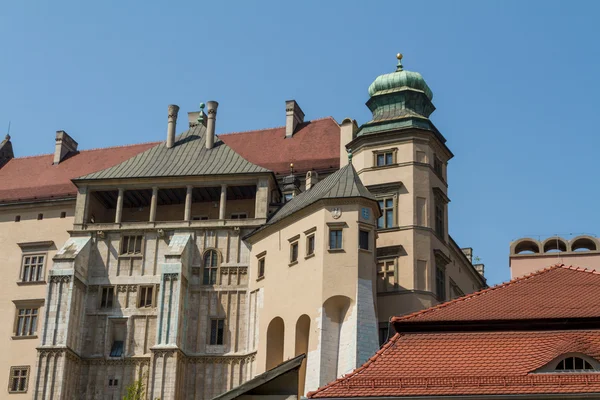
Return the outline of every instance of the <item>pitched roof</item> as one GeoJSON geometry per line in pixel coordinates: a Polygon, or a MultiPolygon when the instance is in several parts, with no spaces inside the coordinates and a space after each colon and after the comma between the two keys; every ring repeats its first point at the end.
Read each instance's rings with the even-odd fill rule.
{"type": "Polygon", "coordinates": [[[266,168],[278,174],[289,174],[289,164],[294,162],[294,170],[300,172],[305,172],[312,169],[316,170],[337,169],[340,163],[340,127],[332,117],[313,120],[299,125],[297,130],[291,138],[285,138],[285,127],[219,135],[220,139],[250,162],[266,168]]]}
{"type": "Polygon", "coordinates": [[[514,320],[535,319],[579,318],[600,316],[600,295],[600,272],[580,268],[556,265],[496,286],[402,317],[394,317],[391,321],[396,325],[426,322],[514,320]]]}
{"type": "Polygon", "coordinates": [[[216,140],[212,149],[206,149],[205,144],[206,127],[200,124],[179,135],[173,147],[169,149],[162,143],[119,164],[106,169],[82,176],[75,180],[86,180],[164,177],[212,175],[255,173],[271,172],[267,169],[249,162],[220,140],[216,140]]]}
{"type": "Polygon", "coordinates": [[[557,265],[541,271],[405,317],[393,317],[394,326],[401,330],[362,366],[349,374],[309,394],[309,398],[335,398],[393,396],[449,396],[498,394],[571,393],[600,393],[600,374],[575,373],[571,374],[548,373],[536,374],[537,370],[563,354],[570,353],[581,353],[600,360],[600,329],[573,329],[571,325],[552,330],[545,328],[534,330],[501,330],[426,332],[402,332],[402,328],[413,321],[437,322],[441,328],[450,321],[484,321],[506,319],[581,318],[600,317],[600,272],[557,265]]]}
{"type": "Polygon", "coordinates": [[[69,156],[57,165],[53,165],[53,154],[16,158],[12,159],[0,169],[0,204],[21,201],[29,201],[55,199],[75,196],[77,192],[75,185],[71,182],[73,178],[112,166],[125,160],[156,145],[157,142],[89,150],[84,150],[69,156]]]}
{"type": "Polygon", "coordinates": [[[267,223],[252,233],[253,234],[263,229],[267,226],[274,224],[302,209],[303,209],[320,200],[326,199],[347,198],[355,198],[360,197],[376,201],[376,197],[363,185],[357,173],[352,164],[348,164],[343,167],[320,182],[319,182],[312,188],[299,194],[286,203],[276,212],[271,216],[267,223]]]}

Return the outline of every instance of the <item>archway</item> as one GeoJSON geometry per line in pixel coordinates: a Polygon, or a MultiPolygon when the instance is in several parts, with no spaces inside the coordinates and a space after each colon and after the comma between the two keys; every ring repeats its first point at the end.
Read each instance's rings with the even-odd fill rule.
{"type": "Polygon", "coordinates": [[[348,370],[353,361],[352,355],[356,349],[348,348],[353,342],[352,337],[357,332],[353,332],[351,324],[346,323],[351,313],[349,311],[352,301],[351,299],[345,296],[334,296],[326,300],[323,306],[322,337],[321,338],[321,368],[320,385],[329,383],[348,370]]]}
{"type": "Polygon", "coordinates": [[[283,362],[284,346],[284,321],[279,317],[275,317],[269,324],[267,331],[267,341],[266,364],[266,370],[272,369],[283,362]]]}
{"type": "MultiPolygon", "coordinates": [[[[303,315],[298,318],[296,325],[295,344],[295,356],[305,353],[308,358],[308,349],[311,319],[307,315],[303,315]]],[[[299,372],[298,387],[298,391],[301,396],[304,396],[306,373],[306,368],[307,358],[305,358],[302,364],[299,372]]]]}

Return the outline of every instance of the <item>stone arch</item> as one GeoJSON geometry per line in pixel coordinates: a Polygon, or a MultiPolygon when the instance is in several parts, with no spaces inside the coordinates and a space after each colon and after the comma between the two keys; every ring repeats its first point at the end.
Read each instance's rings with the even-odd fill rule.
{"type": "Polygon", "coordinates": [[[598,244],[597,239],[591,236],[584,235],[573,238],[570,242],[570,251],[594,251],[598,250],[598,244]]]}
{"type": "MultiPolygon", "coordinates": [[[[305,314],[298,318],[296,323],[295,344],[295,356],[302,354],[306,354],[308,358],[308,352],[311,318],[305,314]]],[[[305,393],[306,366],[307,358],[305,358],[300,368],[298,382],[299,394],[304,395],[305,393]]]]}
{"type": "Polygon", "coordinates": [[[554,252],[566,252],[568,248],[567,244],[565,240],[557,236],[546,239],[543,244],[543,253],[554,252]]]}
{"type": "Polygon", "coordinates": [[[352,340],[356,333],[356,326],[353,331],[352,323],[348,320],[351,314],[351,307],[353,302],[349,297],[338,295],[331,297],[324,302],[323,306],[321,348],[321,369],[320,384],[325,384],[334,380],[348,370],[348,362],[347,358],[354,354],[356,350],[352,340]]]}
{"type": "Polygon", "coordinates": [[[529,238],[523,238],[514,242],[512,246],[511,245],[512,254],[536,254],[540,253],[541,248],[541,244],[537,240],[529,238]]]}
{"type": "Polygon", "coordinates": [[[283,362],[284,350],[284,331],[285,331],[283,318],[278,317],[274,317],[268,325],[267,334],[267,339],[266,346],[267,344],[266,359],[266,370],[272,369],[283,362]]]}

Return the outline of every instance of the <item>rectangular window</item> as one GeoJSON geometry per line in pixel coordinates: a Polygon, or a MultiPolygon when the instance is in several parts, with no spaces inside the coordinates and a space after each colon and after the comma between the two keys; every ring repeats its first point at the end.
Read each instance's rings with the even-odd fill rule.
{"type": "Polygon", "coordinates": [[[377,288],[378,292],[383,292],[394,291],[396,283],[395,272],[395,264],[394,260],[386,260],[384,261],[379,261],[377,265],[377,269],[378,279],[377,288]]]}
{"type": "Polygon", "coordinates": [[[441,301],[445,301],[446,299],[446,278],[445,269],[446,268],[438,266],[436,266],[436,294],[439,300],[441,301]]]}
{"type": "Polygon", "coordinates": [[[109,378],[108,385],[110,387],[117,387],[118,385],[119,379],[109,378]]]}
{"type": "Polygon", "coordinates": [[[342,249],[342,229],[332,229],[330,230],[329,245],[329,249],[342,249]]]}
{"type": "Polygon", "coordinates": [[[39,213],[37,217],[37,220],[43,220],[43,214],[41,213],[39,213]]]}
{"type": "Polygon", "coordinates": [[[208,216],[193,216],[192,219],[194,221],[207,220],[209,219],[208,216]]]}
{"type": "Polygon", "coordinates": [[[441,178],[443,175],[443,165],[440,159],[436,156],[434,158],[434,170],[441,178]]]}
{"type": "Polygon", "coordinates": [[[38,312],[38,308],[18,308],[17,313],[15,336],[31,336],[35,335],[37,327],[38,312]]]}
{"type": "Polygon", "coordinates": [[[258,278],[260,278],[264,277],[265,271],[265,257],[258,259],[258,278]]]}
{"type": "Polygon", "coordinates": [[[106,309],[111,308],[113,307],[114,287],[110,286],[111,287],[104,287],[102,288],[102,292],[100,308],[104,308],[106,309]]]}
{"type": "Polygon", "coordinates": [[[214,250],[210,250],[205,253],[204,258],[203,280],[203,284],[208,285],[213,285],[217,284],[218,270],[218,264],[219,262],[218,257],[218,253],[214,250]]]}
{"type": "Polygon", "coordinates": [[[124,341],[120,340],[115,340],[112,345],[110,355],[110,357],[120,357],[123,355],[124,349],[124,341]]]}
{"type": "Polygon", "coordinates": [[[15,366],[10,368],[9,389],[9,393],[27,393],[28,380],[30,368],[29,366],[15,366]]]}
{"type": "Polygon", "coordinates": [[[135,236],[123,236],[121,240],[121,248],[120,255],[134,255],[141,254],[142,242],[143,236],[139,235],[140,236],[135,236]]]}
{"type": "Polygon", "coordinates": [[[365,250],[369,250],[369,231],[361,230],[359,230],[359,248],[365,250]]]}
{"type": "Polygon", "coordinates": [[[381,229],[391,228],[395,226],[394,215],[394,200],[394,197],[384,198],[378,201],[382,212],[382,216],[378,220],[378,228],[381,229]]]}
{"type": "Polygon", "coordinates": [[[153,307],[153,296],[154,290],[153,292],[154,287],[152,286],[140,286],[139,289],[139,298],[138,307],[141,308],[146,308],[153,307]]]}
{"type": "Polygon", "coordinates": [[[61,212],[60,216],[61,220],[62,218],[66,218],[66,212],[61,212]]]}
{"type": "Polygon", "coordinates": [[[225,319],[211,319],[210,343],[212,345],[224,345],[224,325],[225,319]]]}
{"type": "Polygon", "coordinates": [[[15,218],[15,222],[20,222],[21,218],[21,217],[20,215],[16,215],[15,218]]]}
{"type": "Polygon", "coordinates": [[[390,151],[389,152],[385,152],[376,154],[376,166],[381,166],[392,165],[393,163],[393,153],[394,152],[390,151]]]}
{"type": "Polygon", "coordinates": [[[314,255],[315,251],[315,238],[314,234],[307,236],[306,249],[306,255],[309,256],[314,255]]]}
{"type": "Polygon", "coordinates": [[[290,244],[290,263],[294,263],[298,261],[298,243],[297,241],[290,244]]]}
{"type": "Polygon", "coordinates": [[[22,270],[21,279],[22,282],[32,282],[43,281],[44,277],[44,267],[45,255],[24,255],[23,258],[22,270]]]}
{"type": "Polygon", "coordinates": [[[437,200],[435,206],[435,230],[438,235],[443,238],[445,237],[445,220],[444,205],[441,201],[437,200]]]}
{"type": "Polygon", "coordinates": [[[387,325],[385,326],[380,326],[379,329],[379,342],[380,346],[386,343],[388,339],[389,331],[389,329],[387,325]]]}
{"type": "Polygon", "coordinates": [[[231,219],[247,219],[247,213],[232,213],[231,215],[231,219]]]}

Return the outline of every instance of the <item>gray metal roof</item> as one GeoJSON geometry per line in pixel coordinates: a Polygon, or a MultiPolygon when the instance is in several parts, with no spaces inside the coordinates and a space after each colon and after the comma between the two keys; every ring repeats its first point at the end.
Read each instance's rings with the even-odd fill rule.
{"type": "Polygon", "coordinates": [[[333,199],[361,197],[376,201],[376,197],[363,185],[357,173],[352,164],[348,164],[326,178],[307,191],[301,193],[283,205],[278,211],[274,213],[266,224],[254,231],[251,235],[265,228],[266,226],[274,224],[300,210],[322,199],[333,199]]]}
{"type": "Polygon", "coordinates": [[[213,149],[206,149],[205,144],[206,128],[200,124],[181,134],[176,140],[175,145],[171,148],[167,148],[164,142],[123,162],[112,167],[77,178],[74,180],[90,180],[136,178],[165,177],[259,173],[270,172],[269,170],[249,162],[220,140],[216,140],[213,149]]]}

